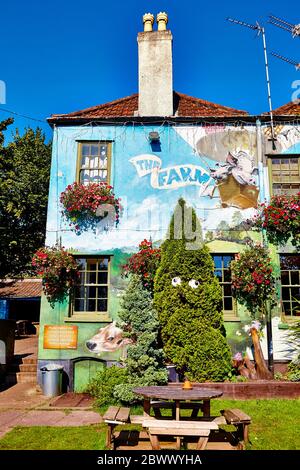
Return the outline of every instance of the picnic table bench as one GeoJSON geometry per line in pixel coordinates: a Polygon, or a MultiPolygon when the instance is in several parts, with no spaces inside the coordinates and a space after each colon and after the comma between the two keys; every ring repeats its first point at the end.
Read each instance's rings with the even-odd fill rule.
{"type": "Polygon", "coordinates": [[[226,420],[227,424],[231,424],[237,427],[238,433],[237,437],[243,449],[245,445],[249,440],[249,426],[251,423],[251,417],[242,411],[238,409],[228,409],[226,410],[221,410],[221,414],[223,415],[226,420]]]}
{"type": "Polygon", "coordinates": [[[110,406],[106,412],[103,417],[104,422],[108,425],[106,437],[106,447],[111,448],[113,439],[113,431],[115,427],[120,424],[124,424],[129,422],[130,408],[121,407],[115,406],[110,406]]]}
{"type": "Polygon", "coordinates": [[[233,409],[221,410],[221,416],[213,418],[202,417],[198,418],[197,414],[203,404],[199,403],[184,403],[187,408],[191,408],[194,414],[189,418],[183,418],[183,420],[174,419],[174,414],[176,410],[173,402],[168,402],[158,401],[157,403],[153,402],[152,405],[154,409],[155,417],[145,416],[130,416],[130,408],[115,406],[110,406],[102,418],[107,425],[106,446],[111,449],[114,441],[114,428],[118,425],[123,425],[127,423],[141,424],[147,431],[150,441],[153,450],[160,450],[159,436],[171,436],[176,438],[176,447],[180,450],[181,438],[194,437],[198,437],[197,450],[205,450],[211,432],[219,431],[219,425],[227,423],[236,426],[237,430],[233,434],[238,444],[238,449],[244,449],[249,439],[248,435],[248,431],[251,420],[250,416],[238,409],[233,409]],[[159,413],[161,408],[172,409],[172,417],[162,417],[155,412],[155,408],[159,413]]]}
{"type": "MultiPolygon", "coordinates": [[[[218,426],[215,422],[201,421],[182,421],[170,420],[172,421],[153,419],[146,419],[142,422],[143,427],[147,429],[151,444],[153,450],[160,450],[161,448],[158,436],[170,436],[178,438],[178,437],[193,436],[198,437],[197,450],[204,450],[207,444],[209,435],[211,430],[218,430],[218,426]]],[[[177,439],[177,448],[180,447],[177,439]]]]}

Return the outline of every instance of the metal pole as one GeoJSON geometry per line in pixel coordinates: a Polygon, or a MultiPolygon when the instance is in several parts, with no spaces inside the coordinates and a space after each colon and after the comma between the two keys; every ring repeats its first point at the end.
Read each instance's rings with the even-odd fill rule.
{"type": "MultiPolygon", "coordinates": [[[[271,307],[270,302],[265,302],[264,311],[265,318],[266,324],[266,328],[267,336],[266,334],[267,344],[268,368],[273,375],[274,373],[273,345],[272,334],[272,318],[271,307]]],[[[263,155],[261,133],[261,123],[259,119],[256,122],[257,150],[257,157],[259,164],[259,178],[260,194],[261,202],[266,198],[265,183],[263,172],[263,155]]],[[[262,231],[262,239],[264,247],[268,248],[268,242],[265,228],[262,231]]]]}
{"type": "Polygon", "coordinates": [[[269,73],[268,57],[267,52],[266,38],[265,33],[265,29],[264,27],[260,27],[260,32],[261,30],[262,35],[264,54],[265,64],[266,76],[267,84],[268,98],[270,117],[271,131],[272,141],[272,145],[274,151],[276,149],[275,142],[274,121],[273,116],[273,112],[271,94],[271,89],[269,73]]]}
{"type": "MultiPolygon", "coordinates": [[[[272,374],[273,376],[274,374],[274,363],[273,348],[272,325],[272,313],[270,301],[265,301],[264,311],[265,315],[266,324],[267,340],[267,346],[268,364],[268,368],[272,374]]],[[[263,242],[264,246],[268,249],[269,247],[265,229],[262,230],[263,242]]]]}
{"type": "Polygon", "coordinates": [[[274,376],[274,364],[273,349],[272,328],[272,316],[270,303],[268,300],[266,303],[266,321],[267,339],[268,359],[268,367],[273,376],[274,376]]]}

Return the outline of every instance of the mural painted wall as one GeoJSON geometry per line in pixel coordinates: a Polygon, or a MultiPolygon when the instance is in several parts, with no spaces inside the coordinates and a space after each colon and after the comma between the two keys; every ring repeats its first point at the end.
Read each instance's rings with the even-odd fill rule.
{"type": "MultiPolygon", "coordinates": [[[[170,218],[180,196],[195,209],[201,222],[204,237],[209,244],[211,251],[217,253],[235,253],[243,249],[244,242],[251,236],[260,241],[260,235],[247,232],[242,228],[242,222],[253,215],[257,203],[269,198],[269,182],[267,165],[262,155],[268,152],[270,146],[268,128],[254,125],[232,126],[216,125],[164,125],[160,126],[134,125],[65,127],[55,127],[49,196],[46,245],[53,245],[58,242],[75,253],[94,255],[112,255],[110,275],[111,281],[108,303],[108,317],[104,323],[82,322],[74,323],[69,316],[69,304],[57,305],[53,310],[44,298],[41,313],[41,331],[39,349],[39,360],[60,359],[69,360],[79,357],[96,357],[104,361],[118,360],[125,350],[115,323],[120,297],[126,284],[120,275],[120,267],[131,253],[135,252],[141,240],[150,238],[158,245],[166,235],[170,218]],[[59,198],[62,191],[76,180],[78,144],[85,141],[110,141],[112,149],[110,181],[117,197],[121,197],[124,210],[117,228],[96,233],[84,232],[78,235],[70,229],[67,221],[62,218],[59,198]],[[77,350],[44,349],[43,325],[73,324],[78,326],[77,350]],[[150,143],[148,134],[153,131],[159,133],[159,142],[150,143]],[[107,336],[113,339],[114,347],[110,349],[104,346],[107,336]],[[97,343],[94,349],[90,343],[97,343]]],[[[249,320],[247,313],[239,306],[237,322],[226,322],[229,341],[234,352],[246,346],[248,339],[247,334],[243,329],[249,320]]],[[[277,144],[279,153],[300,153],[300,127],[281,126],[278,130],[277,144]]],[[[274,261],[277,255],[274,249],[274,261]]]]}

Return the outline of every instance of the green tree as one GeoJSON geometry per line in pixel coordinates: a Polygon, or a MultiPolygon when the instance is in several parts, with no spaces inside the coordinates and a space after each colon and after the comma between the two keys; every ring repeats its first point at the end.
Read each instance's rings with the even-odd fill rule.
{"type": "Polygon", "coordinates": [[[240,211],[239,212],[238,210],[234,212],[232,216],[231,223],[233,228],[239,228],[239,227],[242,223],[243,222],[243,218],[240,211]]]}
{"type": "MultiPolygon", "coordinates": [[[[46,223],[47,206],[51,153],[51,146],[45,142],[45,137],[40,129],[33,130],[29,128],[22,136],[16,131],[12,142],[3,147],[3,133],[0,132],[0,242],[1,259],[0,277],[16,277],[32,273],[31,258],[35,251],[44,244],[46,223]]],[[[1,123],[0,130],[5,130],[9,123],[8,120],[1,123]]]]}
{"type": "Polygon", "coordinates": [[[121,310],[119,314],[119,326],[123,329],[124,333],[132,342],[127,351],[127,357],[125,361],[127,372],[127,383],[116,386],[114,390],[114,397],[124,402],[131,403],[137,401],[137,396],[132,392],[132,388],[139,386],[157,385],[167,383],[167,371],[163,364],[164,357],[163,352],[158,345],[158,335],[159,323],[157,317],[157,313],[154,309],[151,294],[143,285],[139,275],[131,275],[129,282],[121,303],[121,310]]]}
{"type": "Polygon", "coordinates": [[[4,135],[3,131],[6,131],[8,126],[12,124],[13,124],[14,120],[11,118],[9,118],[3,121],[0,121],[0,147],[1,157],[3,153],[3,151],[4,135]]]}
{"type": "MultiPolygon", "coordinates": [[[[178,371],[191,380],[200,382],[209,380],[222,381],[231,369],[231,354],[224,335],[224,329],[222,315],[221,289],[218,281],[214,274],[214,268],[213,261],[207,246],[202,244],[194,249],[187,249],[187,239],[183,232],[180,239],[174,229],[175,225],[185,227],[186,202],[181,199],[178,203],[171,221],[169,232],[169,238],[164,241],[161,252],[161,262],[155,277],[154,290],[154,305],[158,312],[161,329],[162,340],[167,358],[176,366],[178,371]],[[183,224],[178,223],[179,218],[183,218],[183,224]]],[[[193,227],[198,226],[196,214],[192,210],[192,221],[193,227]]]]}
{"type": "Polygon", "coordinates": [[[214,240],[214,235],[213,231],[207,231],[205,237],[205,242],[208,243],[214,240]]]}
{"type": "Polygon", "coordinates": [[[222,220],[221,220],[216,228],[217,236],[220,237],[228,237],[230,233],[230,229],[231,230],[229,225],[226,221],[222,220]]]}

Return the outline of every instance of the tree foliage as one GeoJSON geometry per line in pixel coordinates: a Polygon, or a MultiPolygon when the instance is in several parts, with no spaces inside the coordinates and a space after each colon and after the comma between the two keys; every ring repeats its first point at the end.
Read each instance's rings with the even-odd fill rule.
{"type": "MultiPolygon", "coordinates": [[[[161,248],[161,262],[155,277],[154,292],[154,305],[158,312],[164,349],[168,359],[175,364],[179,372],[191,380],[200,382],[209,380],[222,381],[231,369],[231,354],[224,335],[224,329],[222,315],[221,289],[218,281],[214,274],[214,268],[213,261],[208,248],[201,243],[194,249],[187,249],[187,241],[184,231],[180,239],[173,228],[178,222],[178,218],[185,217],[186,209],[185,201],[180,199],[170,223],[169,238],[164,241],[161,248]]],[[[199,226],[194,210],[192,216],[192,223],[193,227],[199,226]]]]}
{"type": "Polygon", "coordinates": [[[3,131],[14,121],[7,120],[0,123],[0,246],[1,256],[0,277],[16,277],[32,273],[31,257],[38,248],[44,244],[46,221],[51,152],[51,146],[45,142],[45,137],[39,127],[35,130],[28,128],[22,137],[17,130],[12,141],[4,147],[3,131]]]}
{"type": "Polygon", "coordinates": [[[143,285],[139,275],[131,275],[128,286],[121,303],[121,310],[119,314],[120,326],[124,332],[124,336],[129,338],[133,342],[128,348],[125,362],[127,373],[127,382],[116,386],[114,390],[114,397],[124,402],[131,403],[135,402],[138,398],[132,391],[133,387],[163,384],[167,382],[167,371],[163,364],[164,357],[162,349],[159,348],[158,341],[158,335],[159,323],[157,317],[157,313],[154,309],[151,294],[143,285]]]}

